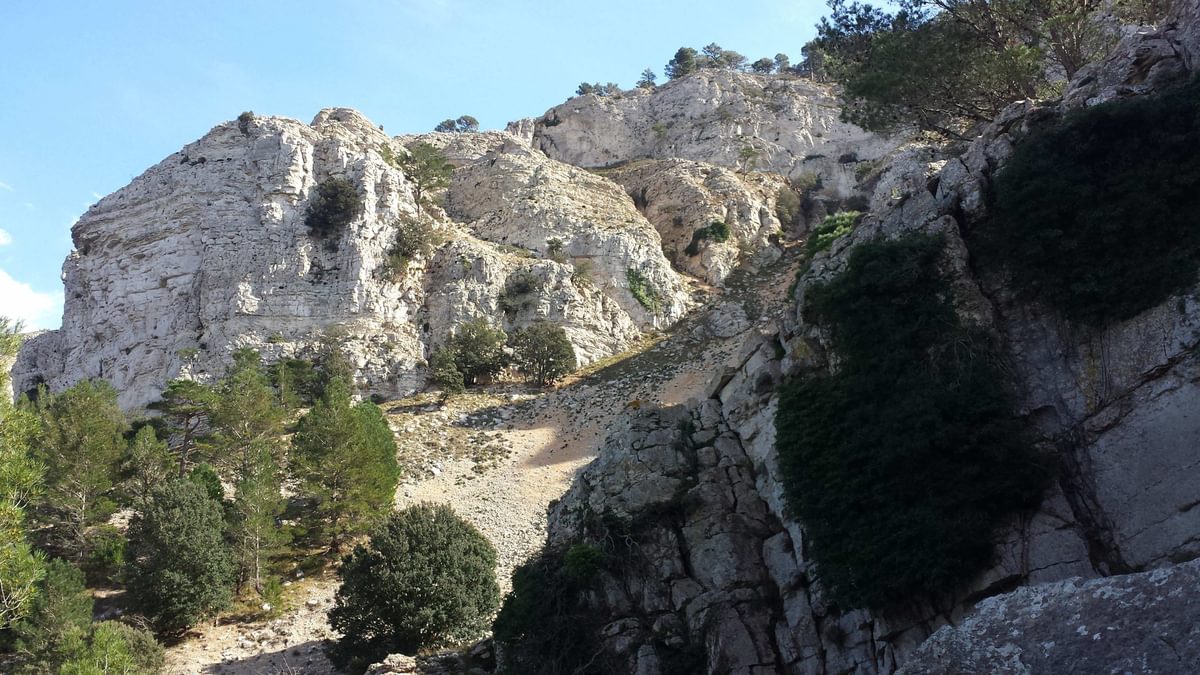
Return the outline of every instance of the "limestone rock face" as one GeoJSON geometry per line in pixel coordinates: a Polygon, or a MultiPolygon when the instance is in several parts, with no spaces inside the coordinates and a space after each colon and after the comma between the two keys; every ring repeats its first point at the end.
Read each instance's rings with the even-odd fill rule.
{"type": "Polygon", "coordinates": [[[463,322],[481,315],[510,331],[542,318],[562,322],[583,364],[619,351],[644,328],[668,326],[683,315],[691,302],[663,254],[658,234],[616,184],[533,153],[519,138],[505,132],[439,134],[391,139],[355,110],[322,110],[310,126],[290,119],[261,117],[222,124],[91,208],[72,230],[76,248],[64,265],[66,296],[63,327],[28,340],[12,370],[18,393],[42,383],[57,391],[85,378],[106,378],[120,393],[121,406],[134,409],[155,400],[167,381],[180,376],[204,379],[222,375],[237,347],[257,348],[267,360],[315,356],[323,339],[334,339],[348,353],[363,393],[395,395],[424,385],[426,356],[463,322]],[[449,221],[437,206],[424,208],[442,219],[429,224],[446,243],[427,259],[419,256],[396,274],[386,266],[399,223],[419,219],[411,181],[379,155],[386,144],[396,155],[417,138],[439,145],[462,167],[449,198],[470,228],[449,221]],[[350,180],[364,201],[364,212],[331,240],[316,239],[303,222],[315,186],[332,176],[350,180]],[[629,293],[629,269],[641,274],[660,302],[652,312],[629,293]],[[548,238],[564,241],[563,258],[531,257],[530,248],[545,253],[548,238]],[[519,272],[536,287],[517,294],[512,276],[519,272]]]}
{"type": "Polygon", "coordinates": [[[1026,587],[1006,595],[981,601],[973,614],[958,626],[939,629],[899,672],[908,675],[947,675],[972,672],[1002,675],[1034,673],[1180,673],[1200,670],[1200,603],[1196,602],[1196,590],[1200,585],[1200,564],[1192,562],[1150,572],[1084,581],[1078,578],[1056,583],[1026,587]]]}
{"type": "Polygon", "coordinates": [[[639,161],[605,172],[606,176],[621,185],[662,237],[663,247],[678,269],[720,287],[737,265],[748,260],[766,261],[777,258],[780,252],[775,243],[784,226],[776,214],[780,192],[792,190],[780,175],[756,172],[740,174],[728,169],[704,163],[676,159],[639,161]],[[715,222],[724,223],[729,229],[729,240],[696,239],[697,232],[710,227],[715,222]]]}
{"type": "Polygon", "coordinates": [[[1144,94],[1178,81],[1197,65],[1189,50],[1200,31],[1192,8],[1181,8],[1176,21],[1161,31],[1129,38],[1120,54],[1079,77],[1059,105],[1013,104],[958,157],[940,158],[916,148],[898,154],[893,164],[878,171],[871,212],[855,230],[815,257],[797,285],[793,309],[746,342],[737,366],[714,376],[707,400],[678,409],[644,411],[609,442],[551,514],[549,542],[560,546],[586,535],[585,523],[608,514],[635,524],[638,555],[627,575],[605,579],[590,601],[605,621],[606,648],[633,672],[656,673],[686,645],[702,645],[709,673],[892,673],[909,663],[911,672],[1192,672],[1200,665],[1194,615],[1200,603],[1196,564],[1176,565],[1200,556],[1200,460],[1194,451],[1200,441],[1200,316],[1200,286],[1122,323],[1091,332],[1072,329],[1045,308],[1015,299],[1002,279],[976,273],[960,231],[987,216],[990,181],[1023,137],[1082,102],[1144,94]],[[830,369],[830,335],[801,315],[808,290],[843,271],[853,247],[876,238],[894,238],[909,232],[941,233],[947,243],[947,271],[953,279],[960,313],[998,333],[1018,384],[1019,409],[1032,421],[1043,447],[1053,448],[1061,469],[1038,510],[1001,531],[994,565],[954,598],[886,614],[832,607],[809,567],[802,527],[787,515],[775,446],[776,385],[786,378],[830,369]],[[1143,71],[1129,69],[1130,57],[1165,45],[1171,53],[1156,61],[1163,77],[1142,88],[1143,71]]]}
{"type": "Polygon", "coordinates": [[[447,194],[446,207],[452,217],[467,224],[474,237],[514,248],[528,255],[569,262],[576,269],[583,265],[598,286],[637,326],[662,327],[678,320],[691,305],[680,279],[663,256],[661,237],[617,184],[584,170],[549,159],[539,153],[528,150],[494,154],[457,172],[447,194]],[[630,270],[642,276],[658,299],[658,307],[651,310],[630,294],[630,270]]]}
{"type": "Polygon", "coordinates": [[[684,158],[732,168],[761,170],[795,178],[807,173],[821,176],[826,187],[842,198],[851,195],[855,186],[855,165],[883,157],[899,143],[896,139],[885,138],[839,120],[840,106],[833,88],[790,76],[762,75],[705,69],[650,90],[641,88],[608,97],[592,95],[578,96],[546,112],[536,123],[532,144],[553,158],[582,167],[602,167],[638,159],[684,158]]]}

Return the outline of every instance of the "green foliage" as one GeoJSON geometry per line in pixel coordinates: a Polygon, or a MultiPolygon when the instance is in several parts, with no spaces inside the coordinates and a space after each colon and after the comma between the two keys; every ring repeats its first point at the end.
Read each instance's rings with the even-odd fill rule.
{"type": "Polygon", "coordinates": [[[952,137],[966,137],[972,125],[991,120],[1007,103],[1052,91],[1084,65],[1103,55],[1115,40],[1115,34],[1103,19],[1106,0],[1048,0],[1040,3],[1023,0],[902,0],[894,14],[860,2],[830,0],[831,14],[818,25],[818,38],[808,46],[844,85],[849,103],[843,117],[871,129],[887,129],[904,123],[952,137]]]}
{"type": "Polygon", "coordinates": [[[147,424],[139,428],[121,461],[122,490],[134,505],[146,502],[153,488],[177,474],[174,458],[165,442],[159,441],[152,425],[147,424]]]}
{"type": "Polygon", "coordinates": [[[255,117],[254,113],[251,111],[244,111],[237,117],[237,124],[240,132],[244,135],[249,135],[250,129],[250,124],[254,121],[255,117]]]}
{"type": "Polygon", "coordinates": [[[83,574],[75,567],[64,560],[54,559],[46,562],[44,578],[37,585],[38,590],[27,617],[13,624],[12,632],[20,673],[57,673],[59,666],[85,651],[93,612],[93,599],[85,587],[83,574]]]}
{"type": "Polygon", "coordinates": [[[414,197],[419,212],[428,193],[447,187],[453,174],[454,168],[443,154],[435,147],[427,143],[418,142],[408,148],[409,152],[406,156],[398,160],[397,165],[414,184],[414,197]]]}
{"type": "Polygon", "coordinates": [[[576,543],[567,549],[563,561],[563,568],[567,575],[578,581],[585,582],[593,578],[603,568],[604,560],[604,552],[597,547],[586,543],[576,543]]]}
{"type": "Polygon", "coordinates": [[[234,366],[216,386],[217,397],[210,416],[212,431],[209,444],[225,479],[235,487],[235,495],[230,511],[232,549],[237,572],[237,590],[249,581],[256,590],[261,590],[264,559],[278,549],[283,540],[281,532],[275,527],[275,520],[285,509],[281,492],[283,474],[279,466],[285,452],[282,441],[284,412],[279,405],[258,353],[247,348],[234,353],[234,366]]]}
{"type": "Polygon", "coordinates": [[[584,82],[579,85],[576,91],[576,96],[591,95],[602,97],[616,96],[620,94],[621,90],[618,84],[611,82],[606,84],[598,83],[590,83],[584,82]]]}
{"type": "Polygon", "coordinates": [[[655,89],[657,76],[649,67],[642,72],[639,80],[637,81],[635,87],[647,89],[655,89]]]}
{"type": "Polygon", "coordinates": [[[862,217],[863,213],[851,211],[852,212],[839,212],[828,216],[810,232],[806,241],[804,252],[807,260],[811,260],[816,254],[828,250],[836,240],[852,232],[862,217]]]}
{"type": "Polygon", "coordinates": [[[764,57],[757,60],[750,64],[751,70],[756,73],[765,74],[771,73],[775,68],[775,62],[773,59],[764,57]]]}
{"type": "Polygon", "coordinates": [[[320,238],[335,241],[345,227],[362,214],[364,209],[362,200],[353,183],[343,178],[328,178],[316,187],[315,193],[311,196],[305,219],[305,223],[311,233],[320,238]]]}
{"type": "Polygon", "coordinates": [[[366,401],[355,405],[351,398],[349,377],[338,375],[327,384],[323,396],[299,422],[293,441],[292,461],[295,473],[301,479],[300,493],[315,502],[308,515],[317,530],[323,530],[329,538],[330,550],[336,551],[345,537],[365,532],[372,524],[374,515],[387,510],[392,501],[400,472],[396,459],[396,446],[392,432],[378,406],[366,401]]]}
{"type": "Polygon", "coordinates": [[[175,634],[229,605],[234,569],[223,535],[224,524],[221,506],[200,484],[185,480],[175,480],[161,486],[153,492],[150,501],[131,522],[128,533],[127,553],[129,572],[128,595],[133,606],[146,616],[160,633],[175,634]]]}
{"type": "Polygon", "coordinates": [[[506,596],[493,625],[494,638],[503,648],[499,672],[508,675],[557,675],[563,673],[582,675],[606,675],[611,672],[604,660],[594,658],[600,654],[600,631],[604,623],[600,614],[588,606],[586,596],[598,570],[590,566],[594,558],[587,549],[573,547],[575,564],[568,568],[565,549],[548,549],[513,572],[511,592],[506,596]]]}
{"type": "Polygon", "coordinates": [[[1012,514],[1038,504],[1046,472],[1027,442],[1024,425],[1013,416],[1013,400],[988,338],[978,329],[963,325],[955,311],[949,282],[938,269],[943,239],[926,235],[911,235],[899,240],[868,243],[854,248],[845,271],[827,285],[810,289],[805,314],[829,327],[839,366],[836,373],[796,380],[782,387],[776,425],[780,466],[789,506],[804,525],[811,559],[832,600],[844,608],[887,608],[957,590],[991,562],[993,534],[1012,514]]]}
{"type": "Polygon", "coordinates": [[[195,466],[187,477],[188,481],[200,487],[209,498],[219,504],[224,501],[224,489],[217,471],[211,464],[202,463],[195,466]]]}
{"type": "Polygon", "coordinates": [[[729,238],[731,234],[729,226],[723,221],[713,221],[707,226],[697,229],[693,234],[692,240],[685,249],[685,253],[690,256],[697,256],[700,252],[700,246],[701,242],[708,240],[714,241],[719,243],[726,242],[729,238]]]}
{"type": "Polygon", "coordinates": [[[123,675],[155,675],[162,670],[165,660],[164,650],[148,632],[116,621],[106,621],[94,624],[89,642],[80,654],[63,664],[59,671],[59,675],[105,675],[116,673],[123,675]]]}
{"type": "Polygon", "coordinates": [[[674,80],[682,77],[694,72],[699,68],[698,59],[698,54],[695,49],[687,47],[681,47],[665,67],[665,72],[668,78],[674,80]]]}
{"type": "Polygon", "coordinates": [[[1093,106],[1070,116],[1022,140],[995,181],[993,217],[968,233],[968,244],[985,267],[1005,267],[1011,271],[1011,284],[1021,298],[1044,301],[1072,321],[1095,326],[1130,318],[1195,284],[1200,263],[1200,234],[1194,215],[1200,207],[1200,123],[1195,112],[1200,103],[1200,79],[1152,98],[1093,106]]]}
{"type": "Polygon", "coordinates": [[[65,391],[39,403],[43,433],[39,455],[46,465],[46,492],[45,509],[48,514],[52,541],[66,556],[81,562],[87,551],[87,528],[111,514],[113,506],[105,497],[116,481],[118,464],[126,449],[124,434],[129,425],[117,402],[117,393],[106,381],[90,380],[78,383],[65,391]]]}
{"type": "Polygon", "coordinates": [[[529,380],[541,386],[548,385],[576,369],[577,365],[573,347],[565,331],[561,326],[544,321],[538,321],[526,329],[515,331],[510,339],[514,362],[529,380]]]}
{"type": "Polygon", "coordinates": [[[505,285],[498,298],[498,304],[505,314],[511,316],[528,307],[533,301],[532,296],[541,290],[543,282],[532,270],[520,269],[511,274],[505,281],[505,285]]]}
{"type": "Polygon", "coordinates": [[[647,311],[656,314],[660,311],[662,304],[662,297],[649,279],[643,275],[640,271],[633,268],[627,268],[626,277],[631,294],[647,311]]]}
{"type": "Polygon", "coordinates": [[[368,546],[359,546],[345,559],[339,574],[342,580],[329,616],[331,626],[344,636],[332,651],[334,662],[340,665],[352,664],[365,666],[392,652],[415,654],[418,650],[465,643],[482,635],[499,603],[499,589],[495,580],[496,550],[473,525],[456,515],[448,505],[419,504],[391,514],[373,531],[368,546]]]}
{"type": "Polygon", "coordinates": [[[310,360],[295,358],[281,360],[271,365],[267,370],[269,380],[276,393],[280,405],[289,410],[312,405],[320,396],[321,383],[319,374],[310,360]]]}
{"type": "Polygon", "coordinates": [[[463,374],[457,368],[454,350],[449,347],[444,346],[435,350],[430,358],[430,379],[437,386],[442,389],[444,397],[448,398],[453,395],[462,393],[465,389],[463,374]]]}
{"type": "Polygon", "coordinates": [[[547,256],[556,262],[565,263],[567,258],[564,252],[564,243],[562,239],[556,238],[548,238],[546,246],[547,256]]]}
{"type": "Polygon", "coordinates": [[[500,373],[507,364],[507,357],[503,350],[507,337],[503,330],[491,327],[485,318],[480,317],[460,326],[457,333],[449,338],[443,348],[449,351],[453,356],[455,367],[462,376],[465,384],[477,384],[500,373]]]}
{"type": "Polygon", "coordinates": [[[780,188],[776,196],[775,215],[784,229],[795,228],[802,222],[803,213],[802,200],[795,190],[785,186],[780,188]]]}
{"type": "Polygon", "coordinates": [[[469,115],[463,115],[456,119],[447,119],[439,123],[434,129],[435,132],[450,132],[454,133],[473,132],[478,131],[479,127],[479,123],[477,119],[469,115]]]}
{"type": "Polygon", "coordinates": [[[94,583],[111,583],[119,579],[124,566],[126,541],[123,533],[113,525],[102,524],[89,533],[89,551],[83,566],[89,580],[94,583]]]}
{"type": "Polygon", "coordinates": [[[395,222],[396,233],[382,268],[388,279],[397,280],[404,276],[410,262],[418,257],[428,257],[436,247],[442,243],[442,237],[433,229],[431,221],[422,219],[402,217],[395,222]]]}
{"type": "MultiPolygon", "coordinates": [[[[14,406],[6,395],[0,395],[0,631],[28,613],[34,599],[36,585],[43,575],[43,560],[28,544],[24,511],[40,498],[44,485],[44,466],[34,458],[34,450],[42,434],[41,419],[23,397],[20,405],[14,406]]],[[[0,316],[0,391],[6,391],[9,360],[15,356],[20,345],[20,325],[0,316]]]]}
{"type": "Polygon", "coordinates": [[[199,441],[211,407],[215,403],[216,394],[213,389],[201,383],[190,380],[177,379],[169,382],[160,400],[149,405],[150,409],[161,412],[166,423],[167,436],[176,439],[172,449],[178,456],[178,470],[176,475],[182,479],[193,466],[193,455],[199,441]]]}

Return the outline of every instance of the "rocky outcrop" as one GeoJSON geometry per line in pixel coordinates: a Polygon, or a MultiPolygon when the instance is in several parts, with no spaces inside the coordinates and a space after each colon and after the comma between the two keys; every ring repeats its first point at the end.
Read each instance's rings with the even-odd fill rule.
{"type": "Polygon", "coordinates": [[[999,675],[1042,673],[1194,673],[1200,666],[1200,603],[1195,602],[1200,580],[1200,564],[1193,562],[1151,572],[1084,581],[1077,578],[1057,583],[1033,586],[980,602],[973,614],[958,626],[941,628],[920,647],[900,672],[905,675],[950,675],[960,673],[991,673],[999,675]]]}
{"type": "Polygon", "coordinates": [[[471,221],[470,228],[445,220],[428,224],[445,244],[427,259],[419,255],[400,270],[389,270],[388,256],[400,224],[419,219],[411,181],[379,154],[384,145],[399,155],[406,150],[354,110],[323,110],[309,126],[286,118],[260,117],[222,124],[91,208],[72,230],[76,248],[64,265],[66,300],[63,327],[27,340],[12,371],[16,392],[44,383],[56,391],[84,378],[104,378],[117,388],[124,408],[145,406],[174,377],[210,378],[222,374],[237,347],[257,348],[267,360],[314,356],[324,339],[335,339],[350,357],[363,392],[391,396],[423,387],[426,355],[461,323],[480,315],[511,330],[543,317],[563,323],[582,364],[620,351],[645,328],[668,326],[685,313],[690,301],[662,253],[659,236],[617,185],[532,152],[518,139],[505,132],[427,135],[464,167],[450,192],[454,212],[471,221]],[[364,201],[364,212],[329,242],[312,237],[304,223],[309,198],[318,184],[333,176],[351,181],[364,201]],[[638,272],[659,302],[651,311],[630,295],[630,270],[638,272]],[[564,241],[562,261],[532,257],[530,248],[545,253],[548,238],[564,241]],[[519,272],[535,280],[530,291],[514,297],[511,279],[519,272]]]}
{"type": "MultiPolygon", "coordinates": [[[[938,159],[917,148],[905,153],[879,174],[871,213],[854,231],[817,256],[798,282],[792,310],[746,343],[737,367],[714,376],[709,399],[682,409],[646,411],[615,436],[552,513],[549,541],[557,546],[589,535],[584,524],[608,514],[637,525],[629,534],[638,553],[627,574],[604,576],[589,601],[604,620],[604,645],[634,673],[658,673],[677,650],[700,645],[709,673],[891,673],[910,662],[914,672],[1108,672],[1119,663],[1139,672],[1190,672],[1199,666],[1191,623],[1197,596],[1194,565],[1169,567],[1200,556],[1200,461],[1194,451],[1200,441],[1200,421],[1192,413],[1200,400],[1200,309],[1195,288],[1133,318],[1098,331],[1072,328],[1044,307],[1015,299],[1002,278],[975,270],[961,232],[987,215],[990,181],[1023,137],[1080,101],[1139,95],[1140,72],[1119,55],[1075,82],[1062,104],[1019,103],[1007,109],[960,157],[938,159]],[[942,233],[947,243],[946,265],[953,278],[960,311],[1000,335],[1019,387],[1020,407],[1061,466],[1038,511],[1009,524],[999,537],[995,564],[958,595],[884,614],[831,606],[811,570],[802,527],[790,517],[781,491],[774,435],[775,386],[785,378],[829,369],[829,334],[801,316],[806,292],[844,269],[851,250],[860,243],[910,232],[942,233]],[[1114,642],[1083,659],[1082,625],[1089,640],[1114,642]],[[1062,580],[1107,577],[1163,567],[1168,570],[1088,582],[1062,580]],[[1096,82],[1119,83],[1080,98],[1096,82]]],[[[1131,37],[1121,48],[1131,54],[1168,44],[1171,54],[1155,62],[1163,74],[1155,88],[1192,68],[1190,6],[1162,31],[1131,37]]]]}
{"type": "Polygon", "coordinates": [[[854,191],[856,165],[883,157],[898,145],[899,140],[883,137],[840,121],[840,103],[833,87],[787,75],[758,75],[707,68],[652,89],[639,88],[611,96],[583,95],[547,111],[536,123],[532,144],[553,158],[578,166],[603,167],[639,159],[689,159],[737,169],[777,172],[793,180],[807,174],[821,177],[826,188],[839,197],[849,197],[854,191]]]}
{"type": "Polygon", "coordinates": [[[538,153],[526,150],[493,155],[457,172],[447,194],[446,209],[455,219],[464,222],[474,236],[493,243],[515,248],[527,255],[535,255],[557,261],[567,269],[584,267],[600,288],[613,297],[619,308],[643,327],[663,327],[679,319],[691,304],[678,276],[663,256],[661,238],[618,185],[587,171],[551,160],[538,153]],[[647,306],[630,292],[630,270],[643,276],[657,305],[647,306]]]}
{"type": "Polygon", "coordinates": [[[646,218],[652,223],[662,238],[663,249],[678,269],[719,286],[739,264],[750,261],[760,264],[778,257],[781,252],[776,245],[784,228],[777,214],[780,195],[793,190],[780,175],[757,172],[739,174],[729,169],[699,162],[675,159],[637,161],[603,173],[623,187],[646,218]],[[728,229],[728,239],[722,242],[710,236],[697,237],[714,223],[723,223],[728,229]]]}

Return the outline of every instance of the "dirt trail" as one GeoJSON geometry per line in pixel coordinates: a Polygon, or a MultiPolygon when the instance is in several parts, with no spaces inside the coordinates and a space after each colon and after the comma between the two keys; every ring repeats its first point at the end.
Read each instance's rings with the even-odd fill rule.
{"type": "MultiPolygon", "coordinates": [[[[547,505],[564,494],[578,470],[589,462],[629,410],[644,405],[674,405],[705,396],[711,378],[733,362],[746,335],[774,319],[782,309],[795,265],[785,259],[754,273],[746,271],[731,276],[724,293],[710,295],[704,304],[661,339],[577,377],[549,393],[515,384],[499,385],[440,404],[436,395],[422,394],[382,405],[397,435],[401,462],[407,474],[397,489],[397,507],[423,502],[447,503],[484,533],[499,551],[497,575],[503,590],[508,591],[512,569],[536,552],[545,539],[547,505]]],[[[168,650],[168,672],[249,674],[286,672],[322,673],[333,672],[320,650],[321,641],[334,636],[324,617],[338,585],[333,577],[295,581],[288,590],[296,609],[277,621],[203,627],[189,640],[168,650]]]]}

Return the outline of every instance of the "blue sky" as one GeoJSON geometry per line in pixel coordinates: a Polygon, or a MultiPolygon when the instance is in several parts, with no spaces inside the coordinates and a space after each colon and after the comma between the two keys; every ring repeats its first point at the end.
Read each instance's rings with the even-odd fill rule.
{"type": "Polygon", "coordinates": [[[215,126],[245,110],[309,120],[323,107],[354,106],[391,134],[426,131],[445,118],[471,113],[487,128],[502,128],[509,120],[538,115],[569,97],[581,81],[613,81],[630,88],[646,66],[659,73],[678,47],[716,43],[754,59],[783,51],[796,60],[826,7],[820,0],[660,1],[607,0],[599,2],[488,0],[258,0],[189,2],[113,0],[47,0],[43,2],[7,2],[0,19],[0,315],[22,318],[29,328],[57,328],[61,317],[60,265],[71,248],[70,226],[90,205],[215,126]]]}

